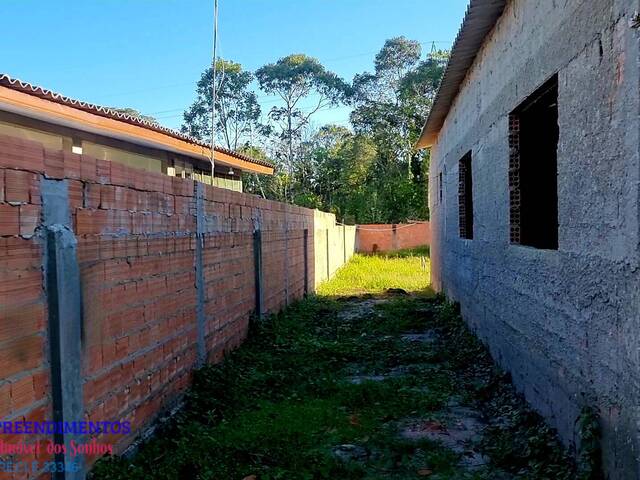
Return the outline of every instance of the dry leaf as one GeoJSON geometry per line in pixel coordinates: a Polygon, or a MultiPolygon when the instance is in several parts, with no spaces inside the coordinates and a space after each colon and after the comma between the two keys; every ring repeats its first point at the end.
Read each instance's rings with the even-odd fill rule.
{"type": "Polygon", "coordinates": [[[433,474],[432,470],[425,468],[417,471],[417,474],[420,476],[429,476],[433,474]]]}
{"type": "Polygon", "coordinates": [[[257,476],[255,475],[251,475],[244,477],[243,480],[257,480],[257,476]]]}
{"type": "Polygon", "coordinates": [[[425,431],[430,431],[434,432],[441,431],[446,431],[446,429],[443,424],[437,421],[427,421],[422,424],[422,430],[425,431]]]}

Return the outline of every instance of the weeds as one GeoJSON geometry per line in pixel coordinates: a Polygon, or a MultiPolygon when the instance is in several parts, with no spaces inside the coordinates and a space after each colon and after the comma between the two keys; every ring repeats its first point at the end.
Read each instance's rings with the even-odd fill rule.
{"type": "MultiPolygon", "coordinates": [[[[367,296],[344,301],[315,295],[295,304],[283,312],[255,325],[244,345],[218,365],[209,365],[197,372],[184,409],[131,459],[116,457],[101,460],[94,468],[93,477],[100,480],[159,479],[241,480],[247,477],[262,480],[295,480],[326,479],[355,480],[428,478],[432,480],[520,478],[525,479],[575,479],[575,467],[552,433],[515,393],[505,374],[495,367],[483,345],[466,329],[455,307],[434,295],[400,295],[380,301],[367,296]],[[439,443],[425,439],[407,440],[398,433],[406,419],[419,418],[437,422],[453,400],[478,409],[489,420],[479,447],[491,463],[472,470],[460,464],[460,455],[439,443]],[[437,342],[415,344],[404,339],[403,334],[437,331],[437,342]],[[356,311],[345,317],[347,309],[356,311]],[[367,379],[377,374],[376,381],[367,379]]],[[[420,267],[419,258],[409,254],[383,261],[413,269],[406,282],[387,276],[388,284],[379,284],[379,288],[424,289],[414,278],[425,274],[420,267]]],[[[359,257],[322,291],[337,295],[356,269],[379,268],[379,257],[359,257]]]]}

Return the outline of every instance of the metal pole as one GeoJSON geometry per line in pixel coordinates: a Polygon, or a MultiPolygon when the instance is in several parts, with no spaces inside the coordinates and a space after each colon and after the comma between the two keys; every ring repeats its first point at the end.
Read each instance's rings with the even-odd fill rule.
{"type": "Polygon", "coordinates": [[[217,41],[218,19],[218,0],[214,0],[214,14],[213,37],[212,84],[212,100],[211,123],[211,177],[212,186],[214,185],[215,171],[215,125],[216,103],[216,79],[217,67],[216,63],[217,53],[217,41]]]}

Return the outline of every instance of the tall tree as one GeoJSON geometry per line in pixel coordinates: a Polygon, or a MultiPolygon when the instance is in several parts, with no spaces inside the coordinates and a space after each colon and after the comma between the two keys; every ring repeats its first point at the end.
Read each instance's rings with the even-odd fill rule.
{"type": "Polygon", "coordinates": [[[412,217],[424,217],[428,215],[426,201],[426,175],[428,164],[428,154],[414,148],[429,111],[447,60],[446,52],[433,52],[421,61],[421,47],[419,43],[402,37],[387,40],[381,50],[376,56],[373,73],[366,72],[355,76],[353,84],[355,92],[354,99],[354,109],[351,115],[351,120],[356,132],[371,137],[376,146],[378,157],[372,169],[377,173],[373,177],[378,184],[375,190],[380,200],[386,207],[387,221],[397,221],[412,217]]]}
{"type": "Polygon", "coordinates": [[[287,173],[291,176],[295,168],[295,161],[296,153],[305,129],[309,124],[311,117],[321,109],[336,105],[346,100],[350,92],[349,85],[333,73],[325,69],[323,65],[317,60],[302,54],[295,54],[282,58],[274,63],[265,65],[256,71],[256,76],[260,87],[265,93],[275,95],[282,101],[282,105],[272,107],[269,113],[269,118],[275,126],[275,134],[280,143],[280,147],[276,149],[276,155],[284,164],[287,173]],[[302,109],[304,101],[312,98],[313,102],[310,110],[302,109]]]}
{"type": "MultiPolygon", "coordinates": [[[[239,63],[220,59],[216,63],[216,143],[221,144],[232,150],[236,150],[245,143],[252,131],[260,129],[259,120],[261,110],[255,93],[249,89],[254,78],[252,72],[244,71],[239,63]]],[[[207,142],[211,136],[211,123],[213,68],[209,67],[202,75],[197,84],[197,97],[195,101],[184,114],[184,121],[181,131],[207,142]]]]}

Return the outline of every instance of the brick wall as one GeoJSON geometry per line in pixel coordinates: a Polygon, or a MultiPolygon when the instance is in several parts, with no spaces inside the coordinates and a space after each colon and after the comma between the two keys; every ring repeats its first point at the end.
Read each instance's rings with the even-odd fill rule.
{"type": "MultiPolygon", "coordinates": [[[[0,150],[2,154],[0,168],[0,406],[0,415],[4,421],[39,420],[50,417],[51,409],[49,390],[49,360],[47,354],[47,308],[42,281],[42,247],[35,234],[41,212],[41,199],[38,179],[44,168],[43,149],[26,142],[10,142],[5,138],[0,137],[0,150]]],[[[15,461],[48,460],[45,455],[38,459],[34,455],[14,456],[15,461]]],[[[2,441],[9,443],[18,443],[22,435],[2,435],[2,441]]],[[[42,437],[32,436],[31,442],[46,440],[42,437]]],[[[3,478],[22,478],[17,474],[12,477],[5,473],[3,478]]]]}
{"type": "MultiPolygon", "coordinates": [[[[101,436],[98,441],[113,443],[120,452],[165,409],[174,404],[190,382],[192,370],[202,361],[216,362],[245,339],[249,323],[259,304],[262,313],[274,312],[313,289],[325,273],[315,274],[317,242],[327,241],[316,237],[316,221],[331,238],[346,238],[344,228],[335,224],[335,216],[181,179],[143,171],[81,155],[46,150],[38,144],[0,136],[0,367],[0,412],[3,419],[52,419],[51,370],[48,309],[52,292],[46,292],[46,216],[48,197],[41,195],[42,182],[56,183],[69,195],[60,205],[68,211],[68,228],[74,237],[82,307],[81,325],[82,331],[79,387],[82,406],[74,420],[129,421],[134,429],[130,436],[101,436]],[[261,275],[256,274],[256,265],[261,264],[261,275]]],[[[332,274],[353,252],[353,241],[346,249],[322,250],[329,256],[332,274]]]]}
{"type": "Polygon", "coordinates": [[[391,251],[422,246],[430,244],[431,235],[429,222],[419,222],[411,224],[363,224],[357,226],[356,239],[356,250],[359,252],[370,253],[378,251],[382,252],[391,251]]]}

